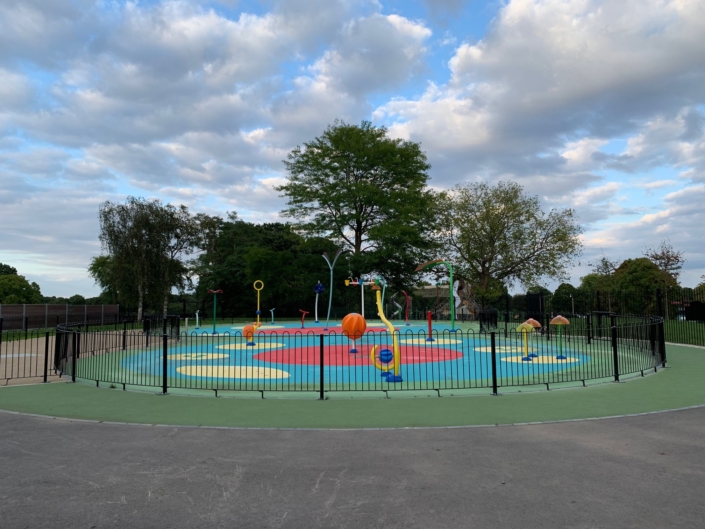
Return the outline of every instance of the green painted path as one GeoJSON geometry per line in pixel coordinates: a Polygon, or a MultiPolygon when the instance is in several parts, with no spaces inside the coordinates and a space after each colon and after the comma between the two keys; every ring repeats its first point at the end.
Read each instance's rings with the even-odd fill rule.
{"type": "Polygon", "coordinates": [[[79,419],[150,424],[263,428],[372,428],[429,427],[506,424],[592,418],[667,410],[705,404],[705,350],[683,346],[668,345],[668,367],[656,374],[632,379],[624,383],[606,383],[589,387],[492,396],[408,398],[346,398],[332,393],[327,401],[277,398],[267,399],[223,398],[170,395],[166,396],[64,383],[0,388],[0,409],[10,411],[79,419]]]}

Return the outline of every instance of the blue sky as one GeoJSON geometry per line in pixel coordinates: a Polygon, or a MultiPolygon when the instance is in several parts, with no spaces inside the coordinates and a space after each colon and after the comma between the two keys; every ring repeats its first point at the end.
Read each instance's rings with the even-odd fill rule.
{"type": "Polygon", "coordinates": [[[667,240],[687,256],[681,284],[694,287],[705,272],[703,236],[705,192],[705,46],[705,4],[699,0],[660,1],[538,0],[471,1],[459,0],[259,0],[112,2],[85,0],[0,0],[0,253],[0,262],[12,264],[50,295],[97,294],[85,270],[92,256],[99,254],[97,210],[100,202],[136,195],[189,205],[192,210],[224,215],[229,210],[252,222],[276,221],[285,201],[272,189],[286,178],[281,161],[293,147],[320,134],[336,117],[352,123],[367,120],[388,127],[390,135],[421,142],[431,164],[431,185],[442,190],[473,180],[515,180],[540,197],[545,207],[574,207],[584,227],[584,255],[570,276],[574,285],[601,254],[617,260],[640,256],[646,247],[667,240]]]}

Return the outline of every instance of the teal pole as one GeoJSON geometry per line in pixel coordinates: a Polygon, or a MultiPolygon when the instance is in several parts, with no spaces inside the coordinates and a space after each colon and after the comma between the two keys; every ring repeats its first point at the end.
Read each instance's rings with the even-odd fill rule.
{"type": "Polygon", "coordinates": [[[213,321],[213,334],[216,334],[216,319],[217,313],[216,315],[217,307],[217,294],[224,292],[221,290],[208,290],[208,293],[210,293],[214,295],[214,300],[213,321]]]}

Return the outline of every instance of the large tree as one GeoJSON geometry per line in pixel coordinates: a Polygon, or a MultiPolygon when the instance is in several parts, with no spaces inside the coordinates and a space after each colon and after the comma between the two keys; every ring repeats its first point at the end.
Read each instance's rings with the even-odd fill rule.
{"type": "Polygon", "coordinates": [[[650,259],[653,263],[657,265],[659,269],[668,274],[677,282],[682,268],[686,260],[684,256],[684,252],[679,250],[674,249],[668,240],[662,240],[658,246],[654,247],[647,247],[644,253],[644,257],[650,259]]]}
{"type": "Polygon", "coordinates": [[[518,281],[525,285],[531,285],[543,277],[564,278],[568,268],[572,266],[582,247],[579,236],[582,231],[571,209],[543,211],[537,197],[526,194],[521,185],[513,182],[500,182],[495,185],[481,182],[457,186],[439,198],[442,221],[441,235],[445,250],[456,263],[462,275],[476,284],[480,293],[491,293],[493,281],[509,284],[518,281]]]}
{"type": "Polygon", "coordinates": [[[0,275],[0,304],[33,304],[40,303],[42,298],[39,285],[34,282],[30,282],[23,276],[15,274],[0,275]]]}
{"type": "Polygon", "coordinates": [[[427,187],[429,165],[418,143],[389,138],[385,127],[376,127],[365,121],[358,126],[337,121],[320,136],[294,149],[284,162],[288,172],[287,183],[276,188],[288,198],[287,207],[281,214],[301,221],[297,228],[309,236],[328,237],[338,241],[351,252],[353,272],[366,272],[373,269],[395,275],[406,274],[410,278],[415,265],[428,256],[424,253],[432,246],[433,194],[427,187]]]}
{"type": "Polygon", "coordinates": [[[181,259],[192,252],[196,244],[198,230],[196,219],[189,214],[185,206],[164,205],[158,200],[146,200],[142,198],[129,197],[124,204],[107,201],[100,206],[99,214],[101,231],[99,236],[109,261],[93,261],[91,274],[98,282],[107,281],[117,293],[137,291],[138,320],[142,318],[144,300],[150,300],[153,305],[160,304],[164,313],[172,287],[183,287],[187,281],[188,269],[181,259]]]}

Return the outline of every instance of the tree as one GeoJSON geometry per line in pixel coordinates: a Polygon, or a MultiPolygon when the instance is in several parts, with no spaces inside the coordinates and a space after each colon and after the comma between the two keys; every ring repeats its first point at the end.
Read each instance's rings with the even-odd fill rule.
{"type": "Polygon", "coordinates": [[[599,260],[595,262],[589,263],[592,269],[592,273],[603,276],[612,276],[620,265],[619,261],[612,261],[607,257],[603,255],[599,260]]]}
{"type": "Polygon", "coordinates": [[[169,295],[173,286],[182,287],[186,284],[188,271],[181,258],[191,253],[196,246],[198,230],[196,221],[185,206],[176,207],[169,204],[165,206],[158,200],[129,197],[124,205],[107,201],[101,205],[99,215],[101,226],[100,239],[110,261],[94,262],[95,267],[110,265],[103,271],[96,269],[94,278],[98,279],[100,274],[118,293],[137,289],[138,320],[142,319],[145,298],[161,306],[165,314],[169,295]]]}
{"type": "Polygon", "coordinates": [[[676,280],[667,272],[661,269],[648,258],[642,257],[643,258],[629,259],[625,260],[617,269],[614,275],[613,286],[615,290],[629,291],[627,290],[649,291],[659,288],[677,286],[676,280]]]}
{"type": "Polygon", "coordinates": [[[296,228],[306,235],[331,237],[352,252],[352,264],[358,271],[367,272],[372,268],[382,272],[388,268],[395,278],[401,272],[412,278],[414,266],[429,256],[423,253],[433,246],[431,235],[433,227],[433,194],[427,187],[429,165],[418,143],[388,138],[386,128],[373,126],[365,120],[358,126],[337,121],[319,137],[294,149],[284,162],[288,173],[287,184],[274,188],[288,198],[287,207],[281,215],[300,220],[296,228]]]}
{"type": "Polygon", "coordinates": [[[582,228],[577,224],[574,212],[570,209],[542,211],[537,197],[527,195],[519,184],[512,182],[500,182],[495,186],[482,182],[456,186],[453,191],[439,197],[440,204],[438,210],[442,220],[440,235],[445,247],[455,260],[464,276],[478,285],[479,292],[483,294],[489,290],[493,280],[508,284],[517,280],[526,285],[534,283],[543,277],[562,278],[581,251],[582,246],[579,238],[582,228]]]}
{"type": "Polygon", "coordinates": [[[668,274],[677,282],[682,268],[686,260],[684,257],[684,252],[680,251],[674,249],[668,240],[662,240],[658,247],[647,247],[643,255],[657,265],[659,269],[668,274]]]}
{"type": "Polygon", "coordinates": [[[565,315],[574,313],[574,309],[578,295],[578,289],[568,283],[561,283],[553,294],[552,303],[552,308],[554,312],[565,315]]]}
{"type": "Polygon", "coordinates": [[[39,285],[34,282],[30,282],[23,276],[15,274],[0,275],[0,304],[31,304],[40,303],[42,299],[39,285]]]}
{"type": "Polygon", "coordinates": [[[2,263],[0,263],[0,276],[7,275],[17,275],[17,269],[9,265],[2,263]]]}

